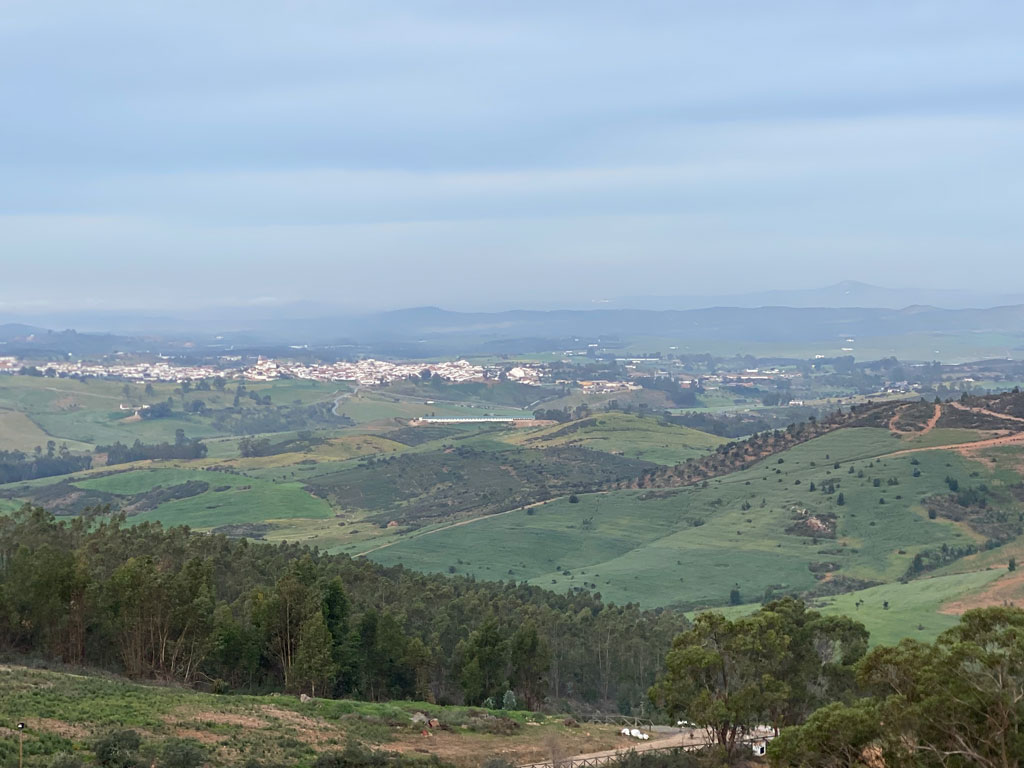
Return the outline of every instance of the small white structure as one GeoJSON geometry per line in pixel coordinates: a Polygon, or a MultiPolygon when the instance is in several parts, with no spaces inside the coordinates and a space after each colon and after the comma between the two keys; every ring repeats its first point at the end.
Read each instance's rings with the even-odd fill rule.
{"type": "Polygon", "coordinates": [[[752,751],[755,756],[763,756],[766,754],[767,744],[767,740],[758,740],[751,743],[751,747],[752,751]]]}

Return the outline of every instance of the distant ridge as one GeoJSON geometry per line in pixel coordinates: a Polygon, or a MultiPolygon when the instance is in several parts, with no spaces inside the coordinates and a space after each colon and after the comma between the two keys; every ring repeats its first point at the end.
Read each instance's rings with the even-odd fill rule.
{"type": "Polygon", "coordinates": [[[1024,304],[1024,293],[991,293],[951,289],[889,288],[852,280],[847,280],[823,288],[779,290],[737,294],[621,297],[595,303],[594,308],[642,308],[659,310],[725,307],[862,308],[901,309],[917,305],[946,309],[988,308],[1011,305],[1024,304]]]}

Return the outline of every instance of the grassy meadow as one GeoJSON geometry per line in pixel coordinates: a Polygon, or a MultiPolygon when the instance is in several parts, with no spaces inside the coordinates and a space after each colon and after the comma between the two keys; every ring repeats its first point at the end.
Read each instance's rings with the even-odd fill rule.
{"type": "Polygon", "coordinates": [[[630,414],[611,412],[575,421],[534,430],[519,430],[505,438],[508,443],[530,447],[577,446],[668,465],[678,464],[690,458],[695,458],[712,451],[725,440],[716,436],[685,427],[665,424],[655,418],[644,418],[630,414]]]}
{"type": "MultiPolygon", "coordinates": [[[[949,609],[951,603],[963,597],[978,593],[1006,576],[1005,569],[994,569],[928,577],[904,583],[896,582],[810,601],[811,607],[825,615],[847,615],[864,624],[870,633],[870,645],[894,645],[906,637],[929,642],[943,631],[955,625],[960,616],[949,609]]],[[[761,602],[710,609],[729,618],[734,618],[752,613],[761,607],[761,602]]],[[[701,611],[694,611],[689,615],[694,616],[701,611]]]]}

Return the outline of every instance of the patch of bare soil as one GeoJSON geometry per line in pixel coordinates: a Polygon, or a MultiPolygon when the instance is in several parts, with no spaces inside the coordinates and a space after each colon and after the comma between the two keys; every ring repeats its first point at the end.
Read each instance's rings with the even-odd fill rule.
{"type": "Polygon", "coordinates": [[[512,736],[496,736],[471,733],[465,730],[443,731],[427,730],[427,734],[403,734],[396,741],[381,745],[381,749],[400,752],[434,753],[443,760],[453,763],[460,768],[476,768],[493,756],[500,756],[517,765],[551,760],[553,756],[562,759],[587,750],[616,748],[633,741],[620,736],[616,728],[597,725],[583,725],[577,730],[553,732],[546,728],[531,728],[512,736]]]}
{"type": "Polygon", "coordinates": [[[969,610],[977,608],[1019,604],[1024,604],[1024,572],[1017,571],[1003,576],[977,592],[947,603],[940,608],[941,613],[949,615],[960,615],[969,610]]]}
{"type": "Polygon", "coordinates": [[[175,735],[179,738],[187,739],[208,745],[214,745],[230,738],[228,735],[188,728],[177,727],[175,735]]]}
{"type": "Polygon", "coordinates": [[[304,740],[315,744],[319,744],[332,738],[337,735],[335,727],[326,721],[321,719],[306,716],[293,711],[270,706],[262,706],[261,711],[267,715],[296,729],[304,740]]]}
{"type": "Polygon", "coordinates": [[[966,456],[978,450],[1024,442],[1024,432],[1000,437],[987,439],[968,443],[956,443],[925,447],[906,449],[887,454],[886,457],[893,457],[926,451],[941,450],[955,450],[966,456]]]}
{"type": "Polygon", "coordinates": [[[197,722],[208,722],[227,725],[234,725],[247,728],[266,728],[271,725],[268,721],[257,716],[215,711],[185,712],[175,717],[174,722],[182,722],[186,721],[197,722]]]}

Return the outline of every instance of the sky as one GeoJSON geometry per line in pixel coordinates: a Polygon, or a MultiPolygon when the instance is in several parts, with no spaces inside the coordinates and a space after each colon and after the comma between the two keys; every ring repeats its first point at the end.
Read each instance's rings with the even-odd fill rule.
{"type": "Polygon", "coordinates": [[[1024,4],[1003,2],[677,1],[312,2],[3,0],[0,15],[0,315],[74,308],[188,310],[211,306],[327,306],[342,312],[426,305],[473,309],[586,303],[620,296],[715,294],[824,285],[846,279],[896,286],[1020,290],[1024,277],[1024,4]]]}

